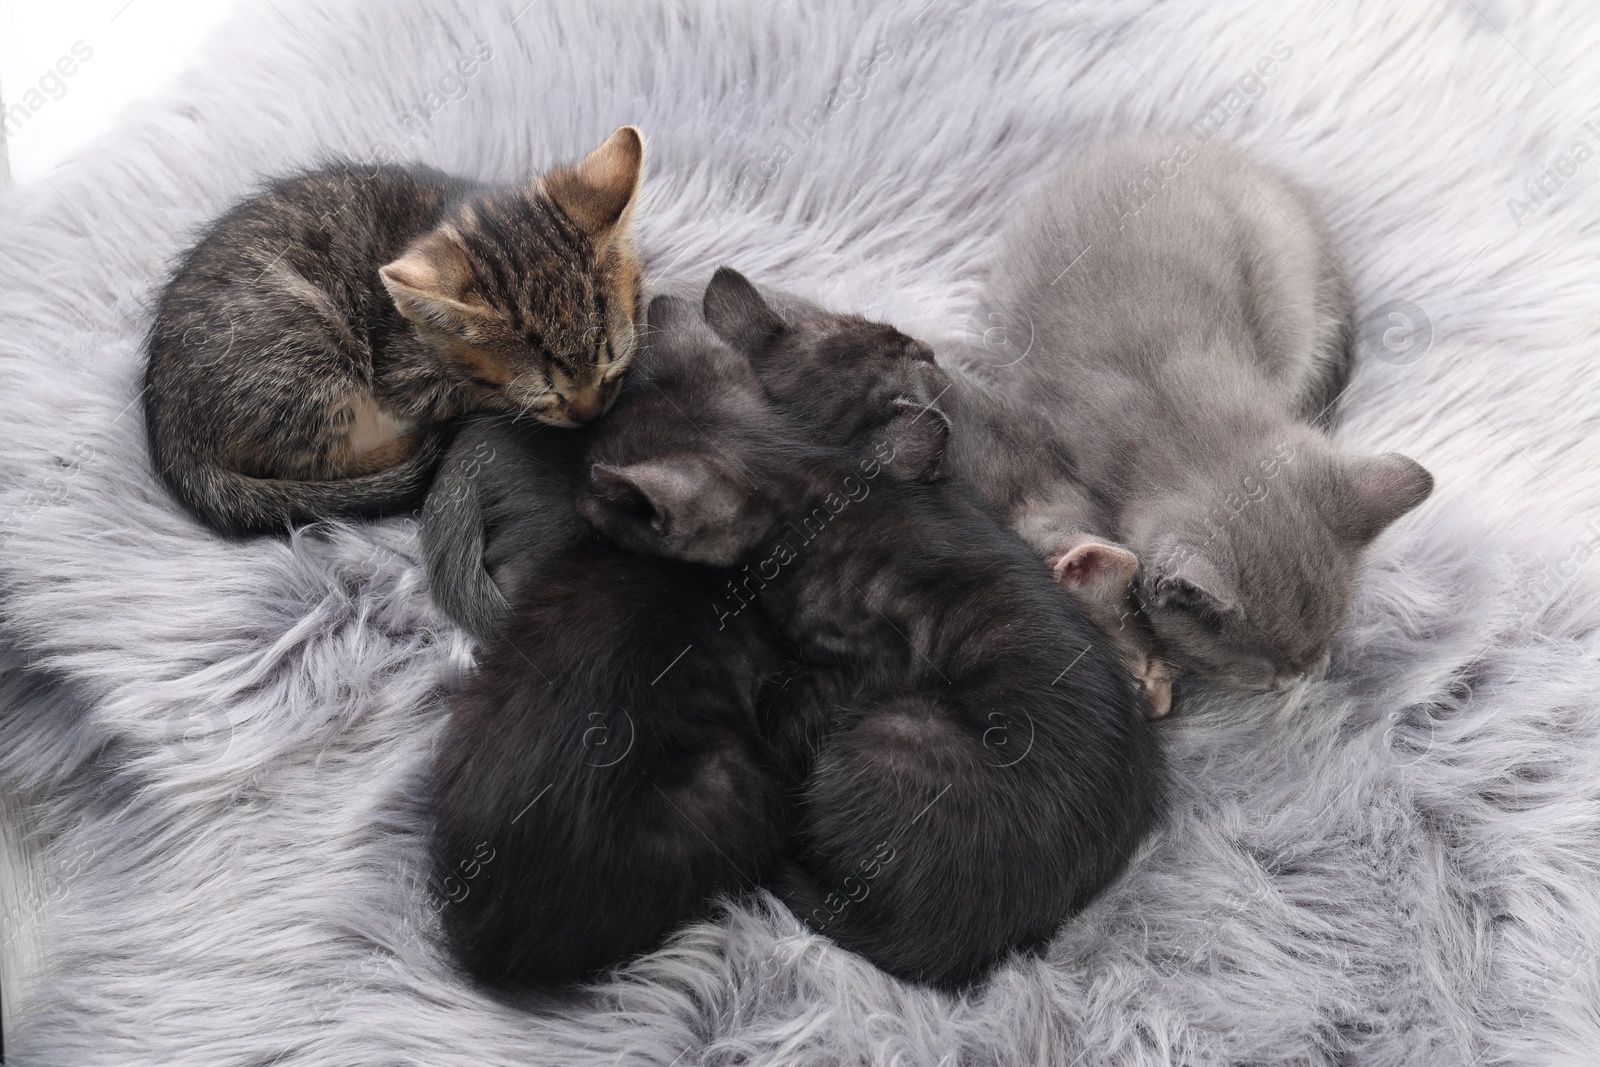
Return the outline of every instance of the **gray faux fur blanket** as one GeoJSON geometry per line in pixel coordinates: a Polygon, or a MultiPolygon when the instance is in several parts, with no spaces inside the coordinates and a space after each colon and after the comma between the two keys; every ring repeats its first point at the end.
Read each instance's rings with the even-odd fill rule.
{"type": "Polygon", "coordinates": [[[667,1064],[1515,1064],[1600,1062],[1600,602],[1593,556],[1600,545],[1597,174],[1600,24],[1586,3],[1180,0],[1157,4],[827,0],[762,8],[735,0],[271,1],[248,7],[183,83],[51,176],[0,198],[0,645],[0,790],[26,809],[40,881],[5,922],[36,946],[5,1044],[15,1063],[42,1065],[667,1064]],[[430,606],[411,519],[303,531],[292,539],[219,541],[182,514],[148,470],[138,389],[153,292],[196,228],[263,177],[332,154],[410,160],[504,180],[576,154],[622,122],[641,125],[653,151],[641,232],[656,277],[732,264],[762,282],[889,320],[938,345],[989,325],[978,303],[990,242],[1023,186],[1095,139],[1142,129],[1241,141],[1321,194],[1346,255],[1363,316],[1363,349],[1338,432],[1355,447],[1407,451],[1437,475],[1437,494],[1380,540],[1327,681],[1287,697],[1202,694],[1165,728],[1179,776],[1171,815],[1125,878],[1059,934],[1046,958],[1017,963],[960,1000],[899,985],[804,929],[768,897],[742,904],[582,995],[511,1006],[490,1001],[453,978],[435,943],[420,876],[430,747],[471,648],[430,606]]]}

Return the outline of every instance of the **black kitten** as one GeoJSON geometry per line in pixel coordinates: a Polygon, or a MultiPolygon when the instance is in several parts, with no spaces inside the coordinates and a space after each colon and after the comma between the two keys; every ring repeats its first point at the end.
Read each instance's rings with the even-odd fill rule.
{"type": "Polygon", "coordinates": [[[891,422],[939,421],[949,426],[901,436],[910,446],[940,451],[897,455],[896,469],[924,481],[936,476],[955,478],[1042,557],[1045,573],[1061,584],[1107,634],[1140,685],[1149,715],[1160,718],[1171,708],[1171,668],[1150,653],[1154,642],[1130,595],[1138,560],[1125,548],[1093,534],[1096,503],[1074,475],[1076,464],[1053,426],[1029,405],[1014,401],[960,373],[951,375],[935,362],[932,350],[889,326],[824,310],[787,294],[770,292],[765,299],[743,276],[725,268],[717,272],[705,294],[706,317],[713,330],[749,357],[769,399],[824,441],[858,451],[891,422]]]}
{"type": "MultiPolygon", "coordinates": [[[[755,411],[750,432],[710,451],[658,453],[651,465],[594,468],[579,495],[579,509],[613,540],[652,555],[681,556],[687,545],[679,530],[715,527],[724,548],[743,540],[742,569],[708,611],[720,626],[734,627],[760,607],[809,667],[774,696],[768,719],[817,747],[798,816],[796,860],[775,878],[775,890],[807,923],[900,977],[948,986],[976,979],[1007,952],[1041,942],[1120,872],[1156,817],[1163,790],[1163,755],[1127,674],[1104,638],[1062,589],[1041,578],[1038,560],[1024,544],[946,487],[909,480],[891,470],[903,455],[937,455],[942,448],[943,420],[886,417],[881,441],[864,455],[797,442],[779,448],[760,432],[763,424],[804,439],[816,430],[755,411]]],[[[653,342],[670,351],[726,349],[699,321],[683,315],[653,342]]],[[[707,308],[725,332],[763,317],[753,305],[732,316],[721,291],[708,293],[707,308]]]]}
{"type": "MultiPolygon", "coordinates": [[[[780,663],[770,632],[758,612],[720,619],[710,608],[724,593],[728,575],[704,564],[731,564],[734,556],[712,528],[728,507],[744,503],[748,490],[720,454],[738,449],[745,418],[762,404],[753,383],[744,393],[727,383],[749,373],[742,359],[719,347],[652,346],[610,415],[587,434],[589,479],[611,506],[638,519],[655,493],[676,500],[688,479],[713,469],[731,476],[697,498],[696,514],[661,525],[656,534],[679,559],[639,558],[585,537],[570,513],[556,525],[580,531],[575,543],[538,561],[538,581],[522,588],[504,639],[493,644],[480,671],[455,703],[437,769],[436,869],[450,891],[442,923],[464,968],[484,984],[509,989],[578,979],[655,947],[678,924],[708,910],[714,895],[759,881],[783,845],[783,796],[754,716],[758,686],[780,663]],[[629,471],[625,502],[612,472],[629,471]]],[[[652,331],[686,309],[659,302],[650,309],[652,331]]],[[[572,498],[553,493],[537,497],[547,511],[572,498]]]]}

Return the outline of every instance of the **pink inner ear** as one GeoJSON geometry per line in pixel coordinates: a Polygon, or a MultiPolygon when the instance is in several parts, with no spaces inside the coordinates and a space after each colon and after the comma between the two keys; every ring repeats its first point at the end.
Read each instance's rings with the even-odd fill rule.
{"type": "Polygon", "coordinates": [[[1052,574],[1059,583],[1070,590],[1083,590],[1101,596],[1111,596],[1124,594],[1137,572],[1138,560],[1135,554],[1124,547],[1100,540],[1086,537],[1075,541],[1052,562],[1052,574]]]}

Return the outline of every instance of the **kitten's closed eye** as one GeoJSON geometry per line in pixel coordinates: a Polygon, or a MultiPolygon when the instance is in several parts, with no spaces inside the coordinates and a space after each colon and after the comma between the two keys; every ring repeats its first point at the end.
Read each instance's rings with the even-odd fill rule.
{"type": "Polygon", "coordinates": [[[635,344],[629,317],[619,311],[635,305],[639,270],[629,223],[641,176],[643,145],[637,131],[625,126],[578,164],[558,169],[532,184],[487,194],[442,222],[378,272],[401,314],[423,335],[452,356],[453,368],[465,383],[501,390],[500,403],[522,409],[549,424],[571,427],[591,421],[607,411],[614,394],[606,388],[625,373],[635,344]],[[606,309],[620,309],[614,319],[606,309]]]}
{"type": "Polygon", "coordinates": [[[1226,611],[1211,595],[1183,578],[1165,578],[1158,580],[1155,586],[1156,595],[1164,606],[1184,611],[1192,615],[1195,619],[1212,628],[1221,627],[1226,611]]]}
{"type": "Polygon", "coordinates": [[[1206,630],[1215,633],[1223,629],[1225,622],[1225,616],[1213,607],[1200,600],[1185,598],[1170,598],[1166,601],[1165,606],[1185,613],[1197,624],[1206,630]]]}

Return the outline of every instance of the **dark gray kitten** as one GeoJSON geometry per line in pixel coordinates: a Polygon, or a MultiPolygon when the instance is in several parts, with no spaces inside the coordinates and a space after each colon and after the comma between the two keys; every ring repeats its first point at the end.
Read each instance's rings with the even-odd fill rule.
{"type": "MultiPolygon", "coordinates": [[[[1025,357],[988,374],[1013,397],[1034,405],[1054,423],[1090,501],[1084,532],[1112,537],[1138,557],[1137,594],[1161,652],[1180,666],[1238,688],[1280,688],[1325,669],[1332,640],[1345,619],[1364,549],[1384,528],[1430,495],[1433,478],[1416,463],[1401,455],[1350,456],[1320,431],[1348,373],[1351,301],[1326,228],[1304,191],[1228,147],[1166,149],[1156,141],[1129,141],[1094,150],[1072,169],[1047,180],[1020,209],[1004,236],[992,288],[996,301],[1032,316],[1032,346],[1025,357]]],[[[1071,538],[1072,508],[1065,506],[1038,537],[1071,538]]]]}
{"type": "Polygon", "coordinates": [[[1030,405],[1012,399],[961,372],[949,373],[936,363],[931,349],[886,325],[822,309],[792,295],[759,289],[726,267],[717,273],[705,295],[707,320],[727,342],[744,347],[769,398],[832,442],[856,449],[883,431],[882,419],[936,421],[944,425],[938,434],[904,434],[898,469],[951,476],[986,504],[1046,562],[1051,573],[1110,637],[1144,692],[1150,715],[1161,718],[1171,706],[1172,671],[1152,652],[1152,639],[1128,592],[1138,564],[1131,551],[1089,531],[1104,526],[1096,503],[1077,477],[1071,456],[1048,420],[1030,405]],[[936,440],[942,446],[938,455],[914,454],[936,440]]]}
{"type": "MultiPolygon", "coordinates": [[[[726,594],[705,608],[730,629],[755,613],[769,618],[806,668],[767,702],[764,736],[805,757],[794,859],[773,880],[773,889],[807,923],[897,976],[951,987],[975,980],[1008,952],[1039,944],[1121,872],[1159,812],[1164,782],[1163,754],[1123,666],[1075,602],[1047,579],[1033,553],[952,485],[916,480],[928,473],[902,461],[942,454],[945,420],[919,417],[887,393],[878,411],[843,423],[850,448],[827,447],[841,437],[833,390],[823,386],[789,398],[785,419],[750,411],[747,432],[691,450],[659,451],[647,462],[593,465],[578,492],[578,510],[610,540],[637,553],[740,567],[726,594]]],[[[720,335],[762,364],[854,339],[883,344],[887,362],[927,362],[922,347],[882,325],[812,322],[795,345],[747,281],[720,271],[705,295],[705,313],[720,335]]],[[[651,306],[652,347],[718,350],[723,344],[685,304],[660,297],[651,306]]],[[[722,388],[749,390],[730,372],[722,388]]]]}
{"type": "MultiPolygon", "coordinates": [[[[453,702],[435,770],[433,859],[443,896],[436,904],[453,953],[467,972],[492,988],[515,989],[574,981],[656,947],[675,926],[709,911],[713,897],[759,882],[783,848],[786,799],[768,744],[758,732],[757,697],[762,682],[782,666],[782,649],[757,611],[723,619],[713,610],[731,576],[702,563],[732,563],[747,519],[759,518],[762,402],[746,364],[726,348],[650,343],[608,418],[563,437],[583,441],[582,455],[549,451],[502,423],[473,427],[472,435],[496,444],[476,456],[480,472],[505,481],[509,493],[487,498],[488,515],[523,500],[542,516],[536,538],[521,544],[530,571],[513,571],[513,611],[483,655],[482,667],[453,702]],[[664,550],[646,558],[589,537],[561,483],[581,472],[590,490],[633,517],[649,513],[651,499],[675,499],[693,483],[694,508],[652,528],[664,550]],[[751,469],[727,466],[748,450],[751,469]]],[[[672,335],[681,309],[657,300],[648,313],[652,336],[672,335]]]]}

